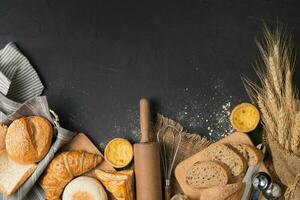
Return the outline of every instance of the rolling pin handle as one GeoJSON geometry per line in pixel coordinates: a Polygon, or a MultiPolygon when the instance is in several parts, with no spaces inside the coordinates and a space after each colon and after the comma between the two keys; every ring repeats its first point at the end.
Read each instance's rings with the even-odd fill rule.
{"type": "Polygon", "coordinates": [[[150,132],[150,104],[148,100],[143,98],[143,99],[140,100],[140,119],[141,137],[141,141],[139,142],[143,143],[150,142],[150,136],[149,138],[150,132]]]}

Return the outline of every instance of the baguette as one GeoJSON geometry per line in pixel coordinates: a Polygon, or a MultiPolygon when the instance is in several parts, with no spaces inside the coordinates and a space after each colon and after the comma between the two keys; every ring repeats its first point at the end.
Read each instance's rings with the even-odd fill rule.
{"type": "Polygon", "coordinates": [[[205,188],[222,185],[226,185],[230,178],[231,174],[230,169],[224,164],[219,162],[211,161],[203,161],[205,162],[200,162],[195,164],[187,171],[186,176],[186,180],[187,184],[194,188],[198,189],[199,188],[205,188]]]}
{"type": "Polygon", "coordinates": [[[231,172],[233,176],[234,177],[242,175],[246,170],[247,166],[247,164],[244,158],[234,151],[234,150],[223,144],[213,144],[206,148],[205,152],[210,159],[214,161],[218,161],[223,163],[227,165],[231,170],[231,172]]]}

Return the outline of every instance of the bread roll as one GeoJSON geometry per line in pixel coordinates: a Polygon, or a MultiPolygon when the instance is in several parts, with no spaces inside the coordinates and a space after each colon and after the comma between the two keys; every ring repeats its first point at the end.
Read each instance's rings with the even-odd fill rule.
{"type": "Polygon", "coordinates": [[[39,116],[31,116],[29,117],[23,117],[19,119],[13,121],[8,128],[5,141],[6,145],[6,149],[8,154],[10,158],[17,162],[24,164],[34,163],[40,161],[46,155],[49,150],[52,140],[53,131],[50,122],[44,118],[39,116]]]}
{"type": "Polygon", "coordinates": [[[5,152],[5,138],[7,131],[7,126],[4,124],[0,123],[0,152],[1,154],[4,150],[5,152]]]}
{"type": "Polygon", "coordinates": [[[85,176],[81,176],[77,178],[76,178],[69,183],[65,188],[63,193],[62,200],[108,200],[107,194],[106,193],[101,183],[94,178],[89,177],[85,176]]]}

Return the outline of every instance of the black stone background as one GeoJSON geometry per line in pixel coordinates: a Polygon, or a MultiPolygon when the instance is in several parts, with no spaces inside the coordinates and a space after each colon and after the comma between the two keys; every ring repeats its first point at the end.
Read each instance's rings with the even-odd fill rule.
{"type": "MultiPolygon", "coordinates": [[[[272,27],[278,23],[286,25],[293,34],[296,47],[300,45],[300,26],[299,1],[243,0],[204,0],[156,1],[78,0],[67,1],[57,0],[0,0],[0,43],[2,47],[10,41],[15,41],[36,68],[46,88],[44,93],[48,98],[50,106],[59,114],[63,126],[69,129],[86,132],[101,148],[112,137],[125,137],[137,142],[139,133],[138,114],[138,102],[140,97],[148,97],[154,102],[153,110],[157,110],[165,115],[178,121],[190,132],[196,132],[213,139],[219,139],[225,131],[230,129],[226,114],[236,104],[249,100],[241,83],[241,75],[245,75],[253,79],[257,78],[250,64],[259,56],[254,41],[254,37],[261,38],[263,20],[272,27]]],[[[260,141],[261,129],[250,135],[256,143],[260,141]]],[[[299,83],[298,68],[295,73],[296,83],[299,83]]]]}

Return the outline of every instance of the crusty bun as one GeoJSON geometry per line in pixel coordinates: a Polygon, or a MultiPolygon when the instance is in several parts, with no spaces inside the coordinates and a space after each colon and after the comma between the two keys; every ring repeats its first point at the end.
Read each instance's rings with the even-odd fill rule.
{"type": "Polygon", "coordinates": [[[4,124],[0,123],[0,153],[5,151],[5,138],[7,131],[7,126],[4,124]]]}
{"type": "Polygon", "coordinates": [[[99,181],[94,178],[89,177],[85,176],[81,176],[77,178],[76,178],[69,183],[65,188],[63,193],[62,200],[108,200],[108,198],[105,190],[99,181]]]}
{"type": "Polygon", "coordinates": [[[40,161],[47,153],[50,147],[52,139],[53,132],[52,127],[49,121],[42,117],[38,116],[32,116],[28,117],[23,117],[19,119],[13,121],[8,128],[5,140],[7,153],[11,159],[15,161],[23,164],[34,163],[40,161]]]}

